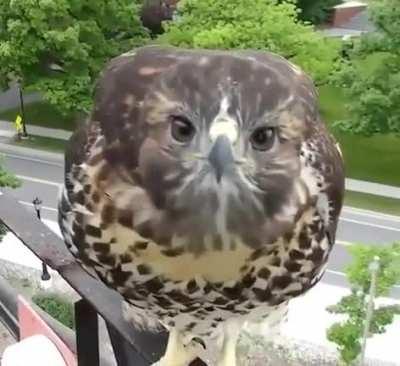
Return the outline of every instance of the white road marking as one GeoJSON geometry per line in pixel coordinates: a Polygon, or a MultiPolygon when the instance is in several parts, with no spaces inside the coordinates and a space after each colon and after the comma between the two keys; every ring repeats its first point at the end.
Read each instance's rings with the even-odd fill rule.
{"type": "Polygon", "coordinates": [[[335,244],[341,245],[347,247],[353,246],[355,244],[347,241],[337,240],[336,239],[335,244]]]}
{"type": "Polygon", "coordinates": [[[378,212],[374,211],[357,208],[345,206],[343,209],[343,213],[355,214],[368,217],[377,218],[388,221],[400,222],[400,216],[391,215],[378,212]]]}
{"type": "Polygon", "coordinates": [[[38,178],[22,175],[17,175],[17,177],[23,180],[25,180],[37,183],[49,185],[55,186],[59,188],[63,185],[62,184],[56,182],[38,178]]]}
{"type": "Polygon", "coordinates": [[[334,270],[327,269],[327,270],[324,272],[329,273],[339,276],[344,277],[346,277],[346,274],[342,272],[334,270]]]}
{"type": "MultiPolygon", "coordinates": [[[[46,206],[42,206],[41,209],[55,212],[57,212],[59,211],[55,208],[50,207],[46,206]]],[[[19,203],[20,203],[27,206],[33,207],[33,204],[30,202],[23,201],[19,201],[19,203]]]]}
{"type": "Polygon", "coordinates": [[[342,221],[353,223],[360,225],[368,226],[381,229],[392,231],[400,232],[400,228],[396,228],[384,225],[382,225],[366,222],[352,219],[344,218],[340,218],[341,222],[342,221]]]}
{"type": "Polygon", "coordinates": [[[54,166],[63,167],[64,165],[59,163],[53,162],[47,160],[43,160],[38,158],[32,158],[24,156],[12,154],[4,152],[0,153],[5,156],[8,156],[12,158],[23,160],[31,161],[54,166]]]}
{"type": "MultiPolygon", "coordinates": [[[[346,277],[346,274],[342,272],[334,270],[327,269],[325,272],[328,273],[342,277],[346,277]]],[[[393,288],[398,289],[400,289],[400,285],[397,285],[393,286],[393,288]]]]}

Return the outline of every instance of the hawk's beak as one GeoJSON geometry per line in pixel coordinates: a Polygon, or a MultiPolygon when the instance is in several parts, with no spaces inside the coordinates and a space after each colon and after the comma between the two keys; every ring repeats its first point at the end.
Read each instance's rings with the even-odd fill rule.
{"type": "Polygon", "coordinates": [[[228,137],[223,135],[219,135],[216,139],[208,158],[210,163],[213,167],[215,171],[217,182],[219,183],[225,170],[234,163],[234,160],[231,143],[228,137]]]}

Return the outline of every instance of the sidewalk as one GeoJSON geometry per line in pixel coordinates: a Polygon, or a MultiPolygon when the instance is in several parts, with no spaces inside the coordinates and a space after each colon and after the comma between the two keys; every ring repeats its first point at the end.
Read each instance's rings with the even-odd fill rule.
{"type": "Polygon", "coordinates": [[[346,178],[345,187],[346,185],[346,190],[376,195],[385,197],[392,198],[400,199],[400,187],[391,186],[387,185],[369,182],[346,178]]]}
{"type": "MultiPolygon", "coordinates": [[[[46,137],[54,138],[64,140],[68,140],[72,134],[72,132],[64,130],[41,127],[40,126],[28,125],[27,130],[28,134],[39,136],[46,137]]],[[[15,127],[12,122],[4,121],[0,121],[0,136],[11,137],[15,135],[15,127]]]]}
{"type": "MultiPolygon", "coordinates": [[[[387,185],[369,182],[346,178],[346,190],[369,194],[390,198],[400,199],[400,187],[391,186],[387,185]]],[[[64,140],[68,140],[72,134],[72,132],[64,130],[47,128],[36,126],[28,126],[28,133],[34,135],[60,139],[64,140]]],[[[0,143],[0,152],[7,153],[11,151],[15,154],[27,154],[30,156],[35,156],[38,154],[41,159],[43,159],[43,154],[35,151],[34,149],[23,148],[0,143]]],[[[12,122],[0,121],[0,137],[10,138],[15,135],[15,128],[12,122]]],[[[60,154],[56,154],[46,153],[54,156],[59,155],[57,160],[62,161],[63,159],[60,154]]]]}

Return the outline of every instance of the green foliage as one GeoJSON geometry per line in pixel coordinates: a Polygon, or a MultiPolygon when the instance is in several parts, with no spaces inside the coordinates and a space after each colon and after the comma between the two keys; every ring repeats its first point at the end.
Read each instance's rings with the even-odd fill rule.
{"type": "MultiPolygon", "coordinates": [[[[20,186],[21,184],[20,180],[18,179],[13,175],[7,172],[3,167],[3,160],[1,156],[0,157],[0,188],[8,187],[12,188],[16,188],[20,186]]],[[[7,232],[6,227],[0,222],[0,243],[7,232]]]]}
{"type": "Polygon", "coordinates": [[[0,155],[0,188],[8,187],[13,188],[17,188],[19,187],[21,183],[20,182],[15,176],[8,172],[3,168],[3,160],[0,155]]]}
{"type": "Polygon", "coordinates": [[[74,309],[73,304],[63,297],[59,295],[55,294],[44,293],[40,293],[33,296],[32,299],[33,302],[55,319],[69,328],[74,329],[74,309]]]}
{"type": "Polygon", "coordinates": [[[11,80],[17,79],[27,88],[34,89],[42,92],[45,98],[62,111],[66,113],[81,111],[87,112],[90,108],[94,81],[105,64],[110,58],[146,42],[148,38],[147,31],[142,27],[139,17],[139,7],[138,0],[1,0],[0,5],[0,83],[5,89],[11,80]]]}
{"type": "Polygon", "coordinates": [[[380,268],[378,274],[378,278],[376,292],[377,296],[383,296],[387,295],[392,287],[396,284],[400,282],[400,241],[399,243],[395,243],[390,246],[377,246],[355,245],[349,248],[350,253],[353,257],[353,261],[346,270],[347,277],[352,287],[362,291],[364,293],[368,293],[371,283],[371,275],[368,266],[375,256],[380,257],[380,268]]]}
{"type": "Polygon", "coordinates": [[[159,37],[159,41],[182,47],[218,49],[254,49],[267,50],[281,55],[299,65],[314,77],[317,82],[324,82],[332,70],[334,60],[338,54],[339,44],[335,41],[326,39],[314,30],[313,26],[305,24],[298,19],[298,10],[294,4],[285,2],[279,4],[277,0],[250,0],[245,2],[241,0],[181,0],[178,5],[178,11],[176,20],[164,22],[165,33],[159,37]]]}
{"type": "Polygon", "coordinates": [[[347,106],[351,117],[337,122],[337,126],[344,131],[370,136],[379,133],[391,133],[400,134],[400,8],[397,0],[372,0],[370,4],[370,16],[379,31],[365,35],[355,45],[354,50],[350,54],[350,59],[342,62],[337,73],[334,78],[335,82],[346,90],[348,102],[347,106]],[[373,65],[366,69],[365,65],[373,65]]]}
{"type": "MultiPolygon", "coordinates": [[[[336,343],[344,364],[351,365],[357,358],[361,351],[361,345],[364,328],[364,324],[367,313],[366,304],[368,299],[371,282],[371,274],[369,270],[369,265],[377,255],[379,258],[380,267],[377,273],[376,292],[376,296],[386,296],[392,287],[400,282],[400,243],[395,243],[390,246],[372,246],[356,245],[350,248],[353,260],[346,270],[347,277],[352,287],[352,293],[344,297],[336,304],[327,308],[328,311],[332,313],[346,315],[346,320],[342,322],[333,324],[327,331],[327,337],[329,341],[336,343]]],[[[395,315],[400,315],[400,306],[396,305],[390,305],[375,308],[372,316],[369,333],[369,337],[375,334],[381,334],[386,331],[386,327],[392,323],[395,315]]]]}
{"type": "Polygon", "coordinates": [[[327,336],[328,340],[337,344],[342,360],[346,365],[350,365],[357,357],[361,350],[360,335],[362,332],[362,326],[359,324],[355,324],[350,322],[346,322],[341,324],[336,323],[329,328],[327,332],[327,336]]]}
{"type": "Polygon", "coordinates": [[[371,328],[370,332],[373,334],[382,334],[386,331],[386,327],[392,323],[395,315],[400,315],[400,305],[390,305],[392,306],[387,306],[376,309],[374,312],[371,324],[371,328]]]}

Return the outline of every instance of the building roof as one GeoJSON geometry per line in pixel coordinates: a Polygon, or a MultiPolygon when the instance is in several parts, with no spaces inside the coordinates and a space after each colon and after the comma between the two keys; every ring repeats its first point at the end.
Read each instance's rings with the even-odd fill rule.
{"type": "Polygon", "coordinates": [[[361,7],[366,6],[368,5],[364,2],[358,1],[347,1],[334,7],[334,9],[350,8],[353,7],[361,7]]]}

